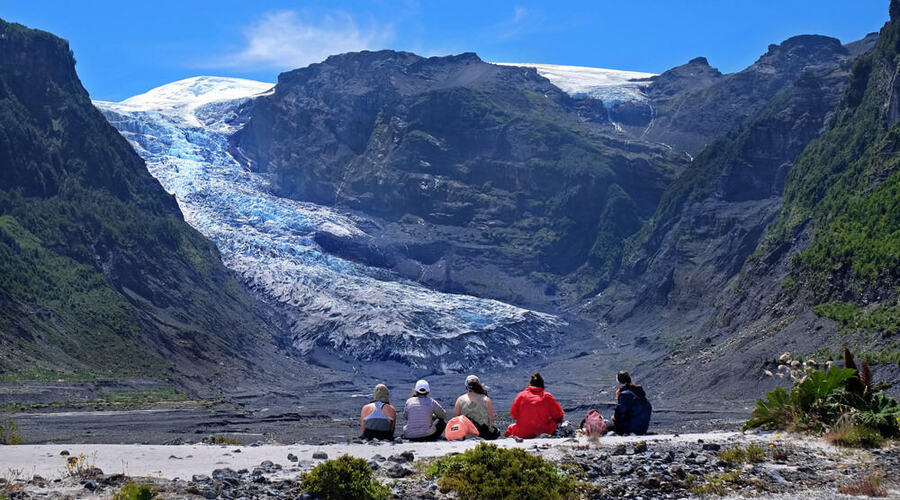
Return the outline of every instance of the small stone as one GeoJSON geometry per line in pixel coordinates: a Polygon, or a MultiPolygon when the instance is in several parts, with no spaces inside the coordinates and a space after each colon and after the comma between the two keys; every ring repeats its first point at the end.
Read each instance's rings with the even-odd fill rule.
{"type": "Polygon", "coordinates": [[[409,467],[403,464],[398,463],[394,463],[387,467],[386,471],[388,475],[393,478],[401,478],[410,476],[415,474],[415,471],[409,467]]]}
{"type": "Polygon", "coordinates": [[[87,480],[89,481],[85,481],[83,485],[86,490],[94,492],[98,487],[98,485],[96,481],[92,480],[87,480]]]}
{"type": "Polygon", "coordinates": [[[634,453],[643,453],[647,451],[648,450],[648,446],[646,441],[640,441],[634,444],[634,453]]]}
{"type": "Polygon", "coordinates": [[[299,460],[299,458],[298,457],[291,453],[290,452],[287,456],[287,459],[291,462],[298,462],[299,460]]]}
{"type": "Polygon", "coordinates": [[[327,453],[319,451],[312,453],[312,458],[316,460],[326,460],[329,458],[328,457],[327,453]]]}
{"type": "Polygon", "coordinates": [[[524,439],[519,437],[516,437],[515,440],[515,442],[519,443],[523,443],[524,441],[524,439]]]}
{"type": "Polygon", "coordinates": [[[714,443],[707,443],[702,445],[702,449],[705,451],[720,451],[721,449],[721,445],[714,443]]]}
{"type": "Polygon", "coordinates": [[[209,489],[203,491],[203,497],[209,500],[217,499],[219,495],[216,491],[209,489]]]}
{"type": "Polygon", "coordinates": [[[679,465],[674,465],[669,467],[668,472],[673,476],[683,480],[686,476],[686,472],[685,472],[683,467],[679,465]]]}
{"type": "Polygon", "coordinates": [[[627,450],[626,451],[626,447],[624,444],[620,444],[615,447],[611,453],[611,455],[616,456],[625,455],[627,450]]]}
{"type": "Polygon", "coordinates": [[[63,450],[58,454],[61,456],[69,456],[70,454],[71,453],[67,450],[63,450]]]}
{"type": "Polygon", "coordinates": [[[693,463],[700,465],[707,464],[708,460],[707,456],[703,455],[698,455],[693,459],[693,463]]]}
{"type": "Polygon", "coordinates": [[[46,481],[45,478],[39,475],[35,475],[32,477],[32,481],[35,482],[42,482],[46,481]]]}
{"type": "Polygon", "coordinates": [[[660,479],[654,476],[650,476],[643,480],[641,484],[644,488],[651,489],[655,489],[659,487],[661,483],[660,479]]]}
{"type": "Polygon", "coordinates": [[[380,465],[378,461],[373,460],[369,460],[367,463],[372,470],[378,470],[380,467],[380,465]]]}
{"type": "Polygon", "coordinates": [[[234,448],[233,453],[240,453],[242,452],[241,449],[235,449],[234,448]]]}
{"type": "Polygon", "coordinates": [[[378,462],[381,462],[386,460],[386,458],[379,454],[375,454],[371,459],[378,462]]]}

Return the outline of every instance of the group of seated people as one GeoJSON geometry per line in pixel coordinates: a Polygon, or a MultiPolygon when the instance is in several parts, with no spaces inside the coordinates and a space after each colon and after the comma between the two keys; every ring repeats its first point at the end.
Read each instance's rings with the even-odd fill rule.
{"type": "MultiPolygon", "coordinates": [[[[412,396],[406,401],[402,413],[406,422],[402,430],[402,437],[411,441],[432,441],[444,437],[450,440],[474,436],[490,440],[498,438],[501,433],[494,425],[494,408],[486,388],[476,375],[469,375],[465,381],[466,393],[457,398],[451,419],[440,403],[430,397],[430,386],[426,380],[417,380],[412,396]]],[[[517,395],[510,409],[510,415],[515,422],[506,428],[504,435],[525,439],[554,434],[566,415],[554,396],[545,390],[543,376],[535,372],[526,388],[517,395]]],[[[603,429],[620,434],[645,434],[648,430],[652,408],[642,387],[634,384],[629,374],[623,371],[618,374],[617,403],[612,418],[603,424],[603,429]]],[[[389,389],[383,384],[377,384],[374,389],[372,401],[361,408],[360,425],[363,439],[375,439],[390,440],[394,438],[398,416],[397,409],[390,404],[389,389]]]]}

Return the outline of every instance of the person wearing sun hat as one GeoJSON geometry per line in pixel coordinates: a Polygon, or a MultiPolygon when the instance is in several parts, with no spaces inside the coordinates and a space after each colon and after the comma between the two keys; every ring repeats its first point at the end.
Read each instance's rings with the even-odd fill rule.
{"type": "Polygon", "coordinates": [[[446,412],[440,404],[429,396],[430,386],[426,380],[417,380],[413,394],[406,402],[403,413],[407,423],[404,427],[403,437],[415,441],[430,441],[437,440],[443,432],[446,425],[446,412]]]}
{"type": "Polygon", "coordinates": [[[396,420],[396,409],[390,404],[389,397],[389,389],[383,384],[379,384],[374,387],[372,401],[364,406],[361,411],[360,424],[363,439],[376,439],[389,440],[393,439],[396,420]]]}
{"type": "Polygon", "coordinates": [[[494,414],[493,403],[488,395],[487,390],[476,375],[469,375],[466,379],[465,384],[467,392],[459,397],[456,401],[454,409],[454,416],[462,415],[471,420],[481,437],[488,440],[499,438],[500,431],[493,426],[494,414]]]}

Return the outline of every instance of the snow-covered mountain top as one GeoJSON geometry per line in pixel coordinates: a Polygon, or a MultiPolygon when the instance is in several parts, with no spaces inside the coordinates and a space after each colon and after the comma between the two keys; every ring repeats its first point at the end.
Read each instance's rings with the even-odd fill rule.
{"type": "Polygon", "coordinates": [[[123,112],[155,111],[172,116],[180,116],[186,125],[203,126],[194,114],[201,107],[211,103],[253,97],[266,93],[274,87],[273,83],[262,82],[238,78],[206,76],[198,76],[170,83],[150,90],[117,103],[112,103],[97,101],[107,108],[123,112]]]}
{"type": "Polygon", "coordinates": [[[645,79],[656,75],[652,73],[606,69],[589,67],[529,63],[493,63],[500,65],[508,66],[531,67],[566,93],[575,96],[585,95],[598,98],[605,101],[618,101],[632,99],[640,100],[642,96],[640,88],[650,83],[645,81],[632,81],[638,79],[645,79]]]}

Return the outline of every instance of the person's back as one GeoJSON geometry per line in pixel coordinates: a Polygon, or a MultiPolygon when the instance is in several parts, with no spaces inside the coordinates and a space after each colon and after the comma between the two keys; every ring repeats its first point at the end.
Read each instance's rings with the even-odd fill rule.
{"type": "Polygon", "coordinates": [[[428,396],[430,389],[426,381],[419,381],[413,396],[408,399],[404,408],[403,414],[407,422],[404,428],[404,437],[410,439],[429,439],[438,437],[446,424],[446,413],[439,403],[428,396]]]}
{"type": "Polygon", "coordinates": [[[395,427],[396,419],[396,409],[389,402],[389,393],[387,387],[382,384],[378,384],[375,388],[373,396],[373,401],[363,406],[360,417],[360,424],[362,432],[362,437],[366,439],[392,439],[395,427]]]}
{"type": "Polygon", "coordinates": [[[632,433],[642,435],[648,431],[652,412],[652,406],[646,396],[644,389],[640,386],[633,384],[627,372],[621,372],[618,376],[619,380],[623,385],[618,391],[617,404],[613,418],[613,431],[619,434],[627,434],[632,433]]]}
{"type": "Polygon", "coordinates": [[[457,400],[454,407],[454,416],[466,416],[476,427],[481,437],[489,440],[496,439],[500,433],[493,424],[494,416],[493,404],[490,398],[487,394],[487,390],[481,383],[477,376],[473,375],[469,375],[466,380],[467,393],[460,396],[457,400]]]}
{"type": "Polygon", "coordinates": [[[490,399],[485,395],[470,392],[460,396],[457,400],[456,407],[458,410],[457,414],[466,416],[474,423],[480,425],[489,425],[492,421],[492,410],[488,405],[490,399]]]}
{"type": "Polygon", "coordinates": [[[564,419],[564,413],[560,405],[550,393],[545,391],[543,387],[543,380],[539,373],[535,373],[528,387],[517,395],[509,413],[516,422],[507,428],[505,435],[526,438],[532,438],[542,434],[552,434],[556,431],[558,423],[564,419]]]}

